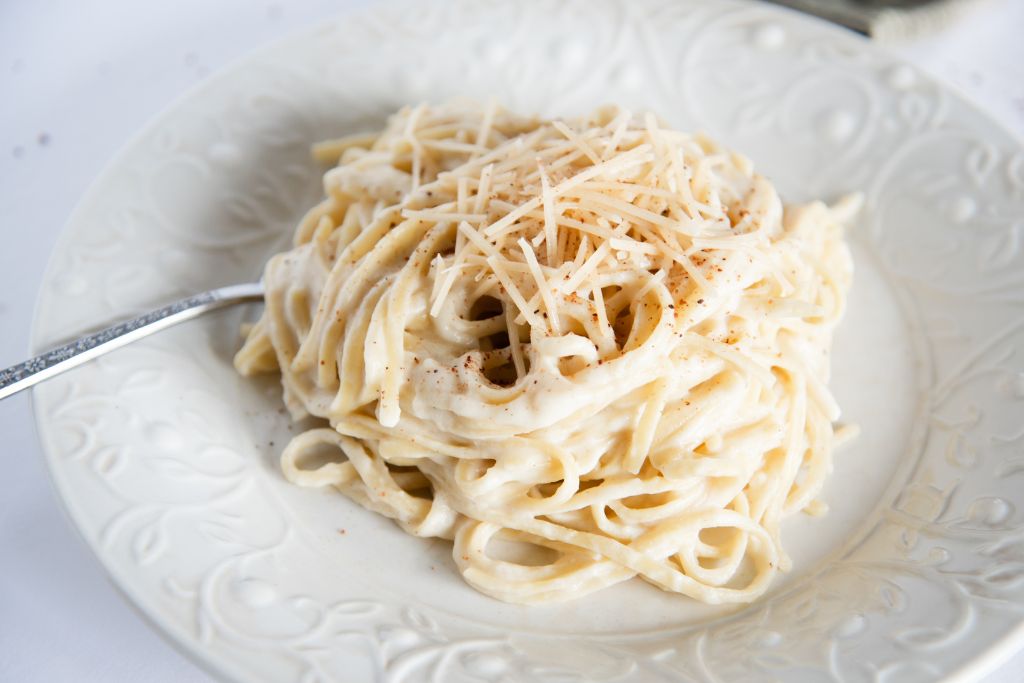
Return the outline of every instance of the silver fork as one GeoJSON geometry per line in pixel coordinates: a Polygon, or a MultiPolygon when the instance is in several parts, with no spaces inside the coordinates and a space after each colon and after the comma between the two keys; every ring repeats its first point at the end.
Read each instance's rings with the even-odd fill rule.
{"type": "Polygon", "coordinates": [[[192,319],[210,311],[241,303],[263,300],[263,284],[258,282],[227,286],[194,295],[72,341],[16,365],[0,370],[0,400],[120,347],[184,321],[192,319]]]}

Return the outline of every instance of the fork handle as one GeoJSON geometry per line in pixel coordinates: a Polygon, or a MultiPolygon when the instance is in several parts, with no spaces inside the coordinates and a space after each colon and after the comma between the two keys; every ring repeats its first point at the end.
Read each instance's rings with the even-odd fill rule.
{"type": "Polygon", "coordinates": [[[240,303],[260,300],[264,297],[261,283],[247,283],[211,290],[185,298],[150,312],[103,329],[91,335],[84,336],[13,366],[0,371],[0,400],[108,352],[178,323],[197,317],[207,312],[240,303]]]}

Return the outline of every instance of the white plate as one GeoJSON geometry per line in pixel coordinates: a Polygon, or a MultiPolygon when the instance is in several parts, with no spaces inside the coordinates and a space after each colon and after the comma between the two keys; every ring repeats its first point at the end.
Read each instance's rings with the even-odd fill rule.
{"type": "Polygon", "coordinates": [[[461,94],[496,98],[516,110],[569,115],[609,101],[653,109],[680,129],[702,129],[752,156],[791,202],[864,189],[868,206],[851,235],[858,269],[850,309],[836,344],[834,385],[846,418],[863,426],[863,436],[841,453],[823,496],[833,509],[825,519],[793,518],[783,530],[796,567],[750,608],[712,609],[633,581],[577,603],[548,607],[510,607],[478,594],[459,580],[446,543],[413,538],[335,493],[296,488],[282,480],[275,460],[290,431],[276,382],[237,378],[230,364],[244,310],[207,318],[120,351],[35,390],[36,419],[54,481],[75,523],[120,588],[175,643],[227,679],[288,681],[913,680],[982,673],[1019,642],[1024,604],[1024,251],[1024,153],[1016,142],[970,105],[855,36],[774,7],[705,0],[536,2],[456,1],[382,6],[280,43],[212,79],[165,113],[123,151],[76,210],[53,256],[39,303],[35,335],[40,348],[70,333],[212,286],[254,279],[266,257],[288,241],[295,220],[320,195],[319,174],[306,149],[316,139],[380,126],[383,115],[406,103],[461,94]]]}

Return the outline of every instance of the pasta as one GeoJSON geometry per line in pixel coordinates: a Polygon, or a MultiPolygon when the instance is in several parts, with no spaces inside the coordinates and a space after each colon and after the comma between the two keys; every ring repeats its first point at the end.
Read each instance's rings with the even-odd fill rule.
{"type": "Polygon", "coordinates": [[[317,157],[335,164],[323,177],[327,197],[299,222],[292,248],[271,258],[265,269],[266,307],[234,360],[241,373],[281,372],[286,404],[295,419],[312,416],[327,423],[295,435],[280,457],[285,477],[299,486],[332,486],[366,508],[392,518],[411,535],[452,539],[455,564],[469,585],[500,600],[522,603],[572,599],[637,576],[661,588],[710,603],[751,602],[791,563],[781,546],[780,521],[794,512],[823,513],[818,495],[831,466],[839,410],[827,387],[831,335],[841,316],[853,269],[841,228],[858,201],[784,207],[772,183],[754,172],[750,161],[707,140],[665,128],[656,118],[608,106],[574,120],[541,120],[470,102],[404,108],[378,134],[328,141],[313,148],[317,157]]]}

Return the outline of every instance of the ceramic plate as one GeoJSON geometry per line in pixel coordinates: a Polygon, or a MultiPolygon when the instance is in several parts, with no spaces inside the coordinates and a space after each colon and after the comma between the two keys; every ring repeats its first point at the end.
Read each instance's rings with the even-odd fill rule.
{"type": "Polygon", "coordinates": [[[37,388],[33,405],[53,479],[73,521],[119,587],[172,641],[218,675],[233,681],[919,681],[979,675],[1019,645],[1024,597],[1024,151],[985,115],[927,78],[840,29],[774,7],[707,0],[444,2],[387,4],[285,40],[211,79],[167,111],[129,144],[81,203],[56,247],[40,298],[35,331],[39,348],[76,332],[209,287],[254,280],[267,256],[288,242],[295,220],[321,195],[320,172],[307,153],[313,140],[380,127],[384,116],[404,104],[459,95],[494,97],[516,111],[571,115],[609,101],[653,110],[680,129],[703,130],[751,156],[791,202],[864,190],[867,206],[850,232],[857,269],[849,310],[836,342],[833,384],[846,420],[861,424],[862,435],[840,454],[824,492],[830,515],[789,520],[783,531],[795,568],[754,606],[709,608],[634,580],[578,602],[542,608],[505,605],[474,592],[457,576],[447,543],[414,538],[335,493],[293,487],[280,476],[276,458],[291,433],[276,380],[242,380],[230,367],[245,309],[207,317],[118,352],[37,388]]]}

